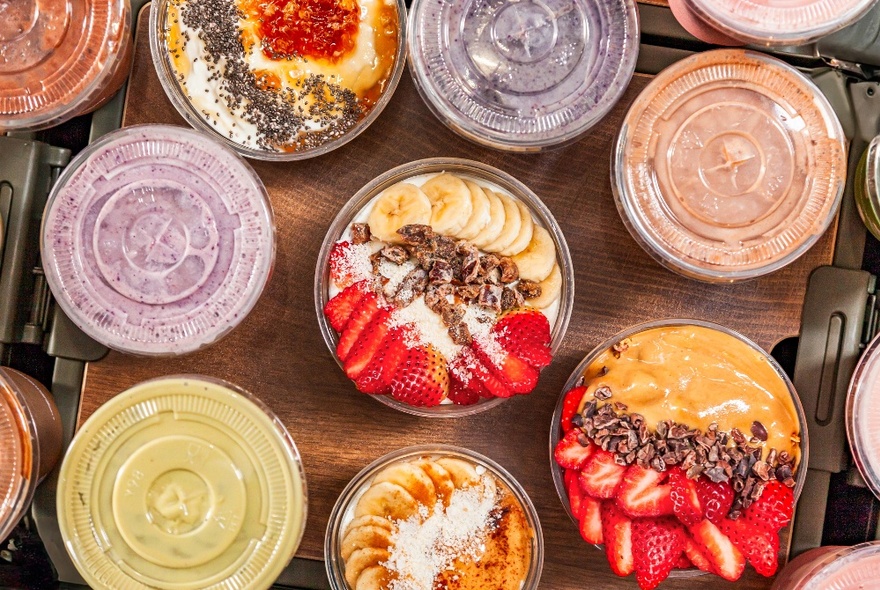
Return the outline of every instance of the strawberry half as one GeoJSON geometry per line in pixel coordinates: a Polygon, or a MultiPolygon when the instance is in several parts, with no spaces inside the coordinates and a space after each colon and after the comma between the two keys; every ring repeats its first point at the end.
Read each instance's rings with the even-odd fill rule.
{"type": "Polygon", "coordinates": [[[616,505],[613,501],[606,501],[601,503],[600,514],[605,552],[612,571],[620,576],[626,576],[634,571],[632,535],[632,522],[616,505]]]}
{"type": "Polygon", "coordinates": [[[703,510],[696,489],[696,483],[692,480],[688,479],[686,473],[681,469],[677,467],[670,469],[668,480],[670,487],[670,497],[672,501],[674,514],[686,527],[697,523],[703,519],[703,510]]]}
{"type": "MultiPolygon", "coordinates": [[[[609,499],[614,497],[617,488],[626,470],[626,466],[617,464],[612,453],[596,448],[595,452],[583,465],[579,478],[579,484],[585,493],[597,499],[609,499]]],[[[575,429],[570,432],[577,432],[575,429]]]]}
{"type": "Polygon", "coordinates": [[[510,311],[501,316],[492,328],[492,333],[500,345],[506,350],[535,368],[540,369],[550,364],[552,360],[552,354],[550,348],[551,337],[549,321],[541,311],[520,308],[510,311]]]}
{"type": "Polygon", "coordinates": [[[776,533],[790,522],[793,512],[794,497],[792,489],[786,486],[777,480],[771,480],[756,501],[743,511],[743,518],[753,523],[754,526],[776,533]]]}
{"type": "Polygon", "coordinates": [[[715,573],[709,558],[703,550],[693,538],[688,534],[686,533],[684,543],[684,553],[692,565],[703,571],[710,573],[715,573]]]}
{"type": "Polygon", "coordinates": [[[354,245],[347,241],[342,241],[334,244],[329,255],[329,262],[330,276],[333,281],[338,287],[343,288],[351,285],[354,281],[354,274],[351,261],[349,259],[354,245]]]}
{"type": "Polygon", "coordinates": [[[469,358],[474,359],[472,354],[470,358],[460,354],[453,359],[449,364],[449,372],[450,384],[448,398],[455,403],[461,405],[468,405],[476,403],[482,398],[490,397],[490,394],[475,375],[472,367],[468,366],[469,358]]]}
{"type": "Polygon", "coordinates": [[[742,575],[745,565],[745,558],[741,552],[721,530],[709,520],[704,520],[689,529],[694,540],[710,562],[713,572],[730,581],[736,581],[742,575]]]}
{"type": "Polygon", "coordinates": [[[733,499],[734,493],[731,484],[727,482],[713,482],[704,476],[700,476],[696,481],[696,490],[705,518],[713,523],[717,524],[727,517],[733,503],[733,499]]]}
{"type": "Polygon", "coordinates": [[[667,517],[635,519],[632,524],[632,550],[635,573],[637,582],[642,590],[652,590],[668,577],[670,572],[676,564],[683,551],[685,533],[678,521],[673,517],[667,517]]]}
{"type": "Polygon", "coordinates": [[[343,368],[349,378],[355,380],[367,366],[377,353],[390,329],[390,323],[391,313],[385,309],[380,309],[362,332],[346,357],[343,368]]]}
{"type": "Polygon", "coordinates": [[[352,313],[340,335],[336,350],[338,358],[342,361],[345,362],[352,348],[355,344],[363,331],[368,326],[380,309],[377,295],[373,292],[365,294],[359,303],[352,313]]]}
{"type": "Polygon", "coordinates": [[[507,398],[513,396],[514,392],[491,371],[487,367],[478,357],[472,348],[468,347],[464,347],[459,353],[460,357],[467,366],[472,375],[482,386],[489,395],[493,397],[507,398]]]}
{"type": "Polygon", "coordinates": [[[399,364],[403,361],[409,349],[406,343],[409,338],[410,327],[405,325],[396,327],[390,330],[382,341],[381,345],[376,353],[355,381],[358,391],[369,394],[388,394],[391,390],[391,381],[399,364]]]}
{"type": "Polygon", "coordinates": [[[538,370],[533,367],[523,360],[508,352],[496,343],[490,344],[474,342],[473,349],[478,359],[514,394],[523,394],[530,393],[536,386],[539,375],[538,370]]]}
{"type": "Polygon", "coordinates": [[[668,515],[673,514],[674,508],[671,496],[671,486],[662,483],[666,478],[667,474],[634,464],[628,467],[617,489],[616,500],[621,509],[631,517],[642,517],[668,515]]]}
{"type": "Polygon", "coordinates": [[[367,281],[361,281],[348,286],[338,293],[326,303],[323,311],[333,329],[338,332],[342,331],[353,312],[367,291],[367,281]]]}
{"type": "Polygon", "coordinates": [[[403,360],[398,366],[391,381],[391,395],[396,399],[413,406],[436,406],[446,397],[448,390],[448,377],[446,360],[441,353],[431,345],[411,348],[403,360]]]}
{"type": "Polygon", "coordinates": [[[735,520],[725,519],[720,523],[719,528],[743,554],[748,561],[758,573],[766,577],[774,576],[778,567],[779,540],[776,532],[756,527],[750,522],[742,518],[735,520]]]}
{"type": "Polygon", "coordinates": [[[570,510],[573,516],[576,520],[580,520],[583,515],[584,506],[583,501],[585,497],[583,492],[580,488],[577,481],[578,475],[578,471],[574,469],[564,469],[564,474],[563,478],[569,501],[570,510]]]}
{"type": "Polygon", "coordinates": [[[579,528],[582,538],[589,543],[596,544],[602,544],[604,540],[602,528],[601,511],[602,501],[585,496],[582,499],[582,514],[579,520],[579,528]]]}
{"type": "Polygon", "coordinates": [[[572,420],[573,416],[577,413],[581,402],[587,390],[586,386],[580,386],[572,389],[567,392],[564,397],[560,421],[560,425],[563,431],[567,432],[573,428],[572,420]]]}
{"type": "Polygon", "coordinates": [[[454,372],[449,371],[449,384],[448,399],[454,403],[460,405],[471,405],[476,403],[480,400],[480,396],[478,392],[469,388],[456,376],[454,372]]]}
{"type": "Polygon", "coordinates": [[[583,466],[594,452],[595,447],[581,430],[572,430],[563,437],[557,444],[554,450],[554,457],[557,463],[564,468],[577,470],[583,466]]]}

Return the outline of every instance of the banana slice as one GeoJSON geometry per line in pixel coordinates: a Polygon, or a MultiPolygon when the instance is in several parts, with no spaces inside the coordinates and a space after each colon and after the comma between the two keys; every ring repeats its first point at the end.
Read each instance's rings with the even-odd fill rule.
{"type": "Polygon", "coordinates": [[[353,528],[346,534],[341,543],[341,555],[344,560],[348,560],[351,554],[356,550],[371,547],[384,549],[388,550],[391,545],[391,531],[382,527],[370,525],[365,525],[353,528]]]}
{"type": "Polygon", "coordinates": [[[399,485],[391,482],[382,482],[370,486],[360,498],[355,509],[355,518],[367,514],[386,517],[392,520],[405,520],[418,511],[419,505],[412,495],[399,485]]]}
{"type": "Polygon", "coordinates": [[[472,240],[478,236],[489,224],[491,220],[490,207],[490,201],[485,191],[477,184],[468,180],[464,181],[470,192],[473,209],[470,217],[466,225],[456,236],[461,239],[472,240]]]}
{"type": "Polygon", "coordinates": [[[489,200],[490,206],[490,222],[472,241],[477,247],[485,250],[485,247],[495,241],[500,235],[504,227],[506,218],[504,204],[498,195],[493,190],[486,188],[482,188],[489,200]]]}
{"type": "Polygon", "coordinates": [[[431,217],[431,202],[426,194],[418,187],[409,183],[401,182],[386,188],[377,199],[369,216],[368,222],[372,235],[380,240],[393,243],[402,243],[401,236],[396,233],[399,228],[409,224],[429,224],[431,217]]]}
{"type": "Polygon", "coordinates": [[[447,470],[430,459],[424,458],[417,461],[415,464],[423,470],[433,482],[438,498],[444,506],[448,506],[455,487],[453,480],[450,474],[447,470]]]}
{"type": "Polygon", "coordinates": [[[436,233],[455,236],[466,226],[473,210],[470,191],[463,180],[449,173],[442,173],[427,181],[421,188],[428,197],[431,203],[431,211],[430,224],[436,233]]]}
{"type": "Polygon", "coordinates": [[[511,258],[517,265],[521,279],[525,279],[540,282],[546,279],[550,274],[556,261],[556,246],[550,234],[545,228],[535,225],[532,240],[524,250],[511,258]]]}
{"type": "Polygon", "coordinates": [[[379,565],[364,568],[357,579],[354,590],[386,590],[393,577],[386,567],[379,565]]]}
{"type": "Polygon", "coordinates": [[[390,532],[393,530],[393,523],[387,518],[370,514],[366,514],[353,519],[347,526],[343,535],[343,539],[352,529],[363,526],[374,526],[384,528],[390,532]]]}
{"type": "Polygon", "coordinates": [[[505,217],[504,225],[501,232],[498,237],[483,249],[489,252],[499,252],[509,246],[515,240],[519,233],[522,223],[522,218],[519,207],[513,199],[505,194],[501,193],[496,193],[504,205],[505,217]]]}
{"type": "Polygon", "coordinates": [[[479,483],[480,477],[473,465],[463,460],[451,457],[444,457],[436,460],[437,463],[449,472],[454,484],[456,488],[462,488],[471,486],[479,483]]]}
{"type": "Polygon", "coordinates": [[[410,493],[415,500],[432,512],[437,502],[437,493],[430,477],[419,467],[410,463],[399,463],[388,467],[375,476],[373,484],[388,481],[399,485],[410,493]]]}
{"type": "Polygon", "coordinates": [[[518,235],[510,245],[498,253],[504,256],[512,256],[521,252],[528,246],[532,239],[534,228],[534,223],[530,211],[524,203],[517,201],[522,223],[518,235]]]}
{"type": "Polygon", "coordinates": [[[380,563],[385,562],[390,558],[390,552],[384,549],[369,547],[354,551],[346,561],[344,576],[350,588],[356,588],[356,584],[358,579],[364,570],[371,567],[378,566],[380,563]]]}
{"type": "Polygon", "coordinates": [[[527,305],[540,309],[546,308],[558,299],[561,293],[562,285],[562,278],[561,271],[558,264],[554,264],[553,268],[549,276],[544,280],[539,283],[541,289],[541,293],[538,297],[531,299],[525,299],[527,305]]]}

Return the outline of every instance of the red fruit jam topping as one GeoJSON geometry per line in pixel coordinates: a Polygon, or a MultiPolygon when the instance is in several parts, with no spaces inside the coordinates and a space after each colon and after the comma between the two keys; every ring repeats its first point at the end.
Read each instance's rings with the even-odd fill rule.
{"type": "Polygon", "coordinates": [[[358,31],[359,7],[357,0],[266,0],[260,4],[260,20],[259,29],[263,42],[263,53],[271,59],[282,59],[292,57],[310,57],[329,60],[335,63],[354,48],[356,36],[358,31]]]}

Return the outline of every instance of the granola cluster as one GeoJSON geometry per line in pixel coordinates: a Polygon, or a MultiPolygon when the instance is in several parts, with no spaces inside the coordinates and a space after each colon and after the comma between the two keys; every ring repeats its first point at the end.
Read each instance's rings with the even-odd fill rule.
{"type": "MultiPolygon", "coordinates": [[[[714,482],[731,482],[734,492],[734,501],[728,517],[735,519],[759,497],[770,480],[777,480],[789,487],[794,487],[793,473],[795,460],[788,452],[771,449],[763,458],[763,442],[767,440],[767,429],[758,421],[752,424],[750,438],[735,428],[729,432],[719,431],[716,423],[712,423],[706,432],[667,420],[658,423],[655,430],[650,430],[641,414],[627,412],[628,408],[624,403],[609,401],[612,396],[610,388],[604,386],[596,389],[594,396],[572,420],[573,424],[582,430],[583,436],[614,455],[617,463],[623,465],[635,464],[661,472],[676,464],[686,471],[688,477],[695,480],[702,474],[714,482]]],[[[792,434],[792,441],[799,442],[798,434],[792,434]]]]}
{"type": "MultiPolygon", "coordinates": [[[[406,307],[422,295],[428,308],[440,315],[453,341],[460,345],[470,345],[473,336],[464,320],[467,305],[474,304],[497,313],[522,306],[525,300],[540,297],[541,289],[537,282],[520,279],[518,267],[510,258],[491,254],[482,254],[472,243],[436,234],[429,225],[412,224],[401,227],[398,231],[404,245],[387,245],[371,256],[375,281],[373,288],[398,309],[406,307]],[[411,261],[415,264],[400,282],[393,282],[379,273],[379,266],[384,260],[399,266],[411,261]]],[[[352,244],[368,243],[372,236],[366,223],[354,223],[352,227],[352,244]]]]}

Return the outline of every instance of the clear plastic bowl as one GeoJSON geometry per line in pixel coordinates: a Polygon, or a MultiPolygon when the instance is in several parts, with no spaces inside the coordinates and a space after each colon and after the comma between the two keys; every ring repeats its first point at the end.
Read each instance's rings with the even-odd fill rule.
{"type": "Polygon", "coordinates": [[[93,589],[132,590],[145,587],[190,590],[209,587],[247,590],[268,589],[293,557],[304,532],[307,508],[307,491],[301,459],[292,438],[278,418],[251,394],[225,381],[196,375],[176,375],[143,382],[117,395],[93,413],[76,434],[62,464],[57,491],[58,520],[65,546],[80,574],[93,589]]]}
{"type": "Polygon", "coordinates": [[[846,27],[861,18],[878,0],[684,0],[690,11],[709,26],[730,37],[737,38],[748,44],[770,46],[806,44],[846,27]]]}
{"type": "Polygon", "coordinates": [[[880,576],[880,541],[872,541],[850,547],[832,546],[824,546],[805,552],[788,563],[773,583],[772,590],[859,590],[874,587],[880,576]]]}
{"type": "Polygon", "coordinates": [[[391,465],[410,461],[423,457],[437,458],[448,457],[460,459],[483,468],[504,488],[510,492],[525,514],[527,522],[532,531],[530,560],[527,574],[520,590],[537,590],[543,566],[544,544],[541,527],[537,512],[526,492],[511,474],[491,459],[465,448],[442,444],[413,446],[394,451],[378,459],[366,467],[351,480],[340,495],[331,513],[325,537],[324,550],[324,561],[332,590],[352,590],[345,580],[345,563],[341,554],[344,529],[352,519],[357,502],[379,472],[391,465]]]}
{"type": "Polygon", "coordinates": [[[846,409],[846,422],[849,444],[856,464],[870,490],[880,499],[880,435],[880,430],[873,421],[880,415],[880,366],[878,351],[880,347],[880,335],[877,335],[866,348],[857,365],[850,383],[846,409]]]}
{"type": "MultiPolygon", "coordinates": [[[[567,514],[577,524],[571,512],[562,469],[554,459],[554,451],[562,435],[560,423],[565,395],[569,391],[583,383],[585,373],[597,358],[616,344],[632,336],[652,329],[695,326],[714,330],[736,339],[745,344],[763,357],[779,377],[790,394],[798,419],[800,430],[800,450],[801,456],[798,462],[795,476],[796,484],[793,491],[796,503],[806,480],[809,448],[805,416],[799,397],[790,380],[775,359],[753,342],[739,333],[715,323],[689,319],[667,319],[647,322],[633,326],[618,333],[589,352],[573,371],[564,386],[554,411],[550,427],[549,449],[551,472],[555,488],[567,514]]],[[[703,575],[702,571],[694,569],[672,571],[671,577],[679,577],[703,575]]]]}
{"type": "Polygon", "coordinates": [[[880,136],[873,139],[861,157],[857,166],[854,182],[854,197],[861,219],[870,232],[880,240],[880,192],[878,192],[878,176],[880,176],[880,160],[878,160],[878,149],[880,149],[880,136]]]}
{"type": "Polygon", "coordinates": [[[530,0],[518,2],[473,3],[465,0],[414,0],[410,16],[409,60],[411,72],[424,101],[444,124],[467,139],[493,148],[517,151],[535,151],[572,142],[598,123],[619,100],[633,75],[639,47],[638,13],[634,0],[574,0],[570,2],[530,0]]]}
{"type": "MultiPolygon", "coordinates": [[[[204,132],[221,141],[240,154],[251,159],[274,161],[287,161],[300,160],[320,156],[344,145],[362,133],[380,114],[390,100],[398,84],[405,66],[406,53],[406,8],[404,0],[394,0],[397,10],[397,45],[391,70],[386,80],[372,87],[379,90],[378,96],[370,96],[374,103],[365,116],[340,136],[329,139],[313,146],[285,151],[278,151],[249,146],[234,140],[218,130],[202,111],[210,105],[211,100],[203,107],[197,107],[181,84],[175,69],[166,39],[170,26],[168,15],[169,6],[178,6],[182,4],[177,0],[154,0],[151,5],[150,20],[150,46],[154,64],[161,84],[170,101],[183,118],[196,129],[204,132]]],[[[227,92],[218,87],[210,91],[212,99],[227,92]]],[[[371,26],[361,25],[360,35],[366,30],[372,30],[371,26]]],[[[235,0],[229,0],[231,5],[236,5],[235,0]]],[[[231,115],[223,115],[233,120],[231,115]]]]}
{"type": "Polygon", "coordinates": [[[703,52],[682,60],[661,72],[642,92],[630,108],[617,139],[612,164],[612,188],[620,215],[635,240],[659,263],[685,276],[711,282],[729,282],[753,278],[778,270],[798,258],[818,240],[835,217],[846,179],[846,138],[830,103],[807,77],[776,58],[750,51],[730,49],[703,52]]]}
{"type": "Polygon", "coordinates": [[[62,432],[60,416],[51,394],[40,384],[28,376],[8,367],[0,367],[0,446],[3,450],[0,461],[0,539],[6,539],[29,508],[37,485],[52,469],[62,455],[62,432]]]}
{"type": "Polygon", "coordinates": [[[48,128],[95,109],[115,93],[127,78],[132,56],[131,11],[129,0],[16,0],[0,4],[0,133],[11,131],[30,131],[48,128]]]}
{"type": "Polygon", "coordinates": [[[275,230],[273,213],[265,188],[253,169],[239,156],[208,136],[181,126],[144,125],[122,129],[108,134],[81,152],[62,173],[47,201],[41,233],[41,253],[47,281],[60,307],[80,329],[100,343],[126,353],[157,356],[189,353],[215,342],[240,323],[254,307],[268,281],[275,258],[275,230]]]}
{"type": "MultiPolygon", "coordinates": [[[[319,252],[314,285],[316,311],[321,332],[327,346],[337,363],[343,367],[336,354],[338,335],[322,312],[330,296],[330,280],[329,257],[333,245],[341,239],[347,229],[366,205],[388,187],[412,177],[449,172],[500,188],[527,206],[535,220],[549,231],[557,247],[557,262],[562,274],[562,292],[556,305],[557,313],[555,322],[551,322],[551,348],[554,356],[561,345],[570,319],[574,296],[574,276],[571,256],[564,236],[551,212],[535,194],[517,179],[502,171],[479,162],[454,158],[432,158],[412,162],[396,167],[379,176],[359,190],[339,212],[330,227],[319,252]]],[[[372,395],[381,403],[404,412],[425,417],[461,417],[487,410],[503,402],[502,398],[483,399],[473,405],[442,404],[434,407],[415,407],[397,400],[388,395],[372,395]]]]}

